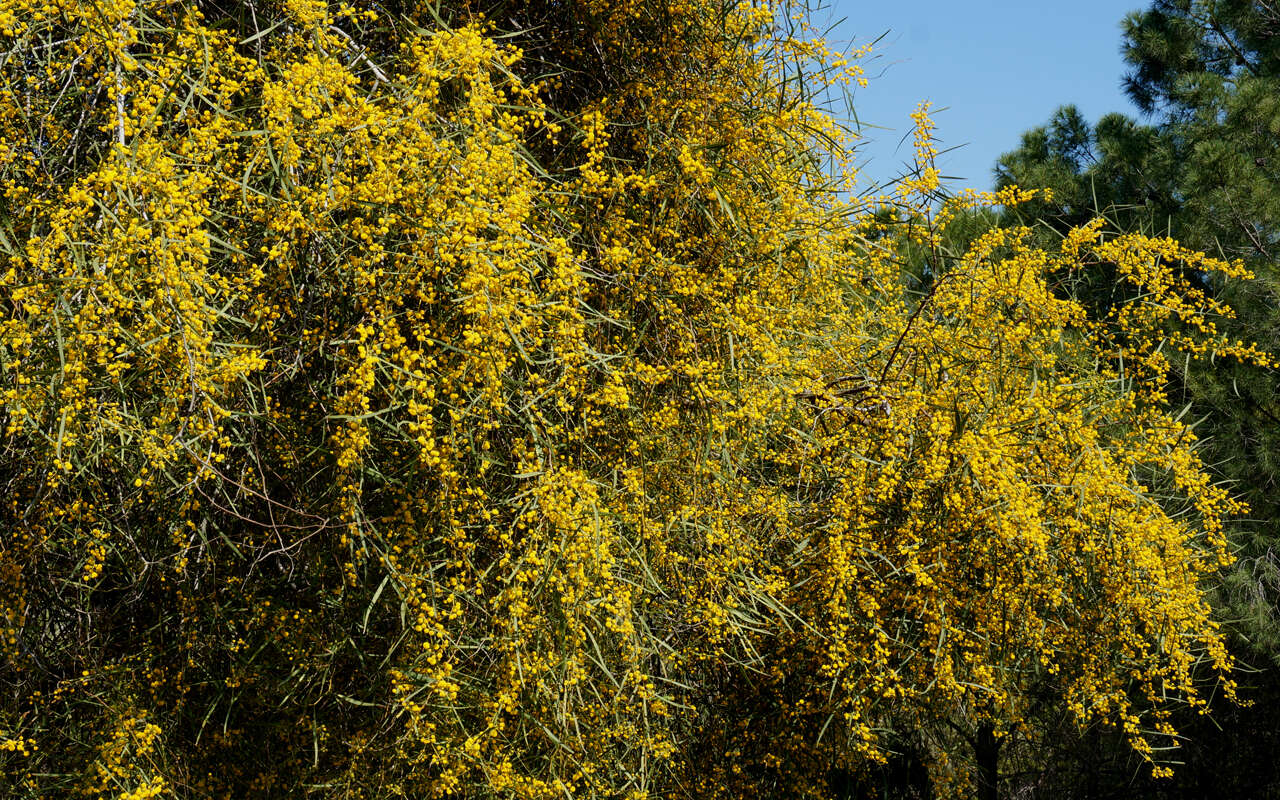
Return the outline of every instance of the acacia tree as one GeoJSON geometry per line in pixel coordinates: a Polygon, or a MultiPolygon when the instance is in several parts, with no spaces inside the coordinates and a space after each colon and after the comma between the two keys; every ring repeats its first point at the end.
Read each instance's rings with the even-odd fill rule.
{"type": "Polygon", "coordinates": [[[966,194],[940,208],[927,114],[918,114],[918,170],[888,197],[852,202],[849,138],[816,103],[815,93],[861,77],[857,63],[827,50],[791,9],[703,0],[508,4],[140,3],[10,0],[0,6],[2,157],[0,327],[5,502],[0,557],[2,784],[11,796],[622,797],[830,796],[849,789],[889,756],[886,728],[919,734],[938,792],[997,791],[998,749],[975,769],[964,736],[994,745],[1021,730],[1042,695],[1076,721],[1115,724],[1143,758],[1166,736],[1169,702],[1204,703],[1192,665],[1206,658],[1229,694],[1229,663],[1201,587],[1225,554],[1221,525],[1238,507],[1209,480],[1162,390],[1174,354],[1267,360],[1213,327],[1226,309],[1181,276],[1242,270],[1157,239],[1080,227],[1047,252],[1021,231],[986,234],[954,259],[938,258],[948,228],[965,207],[1025,201],[1025,193],[966,194]],[[1052,292],[1048,276],[1104,257],[1118,263],[1136,298],[1100,317],[1052,292]],[[913,251],[933,257],[929,295],[913,299],[901,263],[913,251]]]}

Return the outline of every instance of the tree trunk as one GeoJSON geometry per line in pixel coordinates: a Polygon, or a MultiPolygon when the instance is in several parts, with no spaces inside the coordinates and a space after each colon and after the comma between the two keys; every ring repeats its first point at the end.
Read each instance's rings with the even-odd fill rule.
{"type": "Polygon", "coordinates": [[[998,800],[999,759],[1000,739],[995,735],[993,727],[990,723],[984,723],[979,726],[974,744],[979,783],[978,800],[998,800]]]}

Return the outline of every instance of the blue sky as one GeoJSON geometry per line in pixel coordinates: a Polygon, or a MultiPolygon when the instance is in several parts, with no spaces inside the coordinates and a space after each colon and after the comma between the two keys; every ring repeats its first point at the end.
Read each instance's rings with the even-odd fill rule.
{"type": "Polygon", "coordinates": [[[1044,123],[1058,106],[1074,102],[1091,122],[1110,111],[1137,112],[1120,89],[1125,68],[1120,55],[1120,22],[1127,12],[1145,7],[1144,0],[1111,0],[959,2],[955,0],[923,0],[869,3],[857,0],[836,0],[814,18],[830,24],[842,19],[828,37],[833,42],[865,43],[888,31],[866,66],[871,86],[855,91],[854,104],[859,120],[888,129],[864,129],[863,174],[873,180],[891,179],[912,156],[910,136],[898,146],[910,129],[909,115],[919,101],[932,101],[940,149],[963,145],[938,159],[943,174],[962,178],[953,185],[990,189],[992,167],[999,155],[1016,147],[1022,131],[1044,123]]]}

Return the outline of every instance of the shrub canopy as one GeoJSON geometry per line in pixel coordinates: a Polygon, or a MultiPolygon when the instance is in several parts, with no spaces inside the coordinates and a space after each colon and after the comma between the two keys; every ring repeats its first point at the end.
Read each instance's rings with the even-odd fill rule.
{"type": "Polygon", "coordinates": [[[791,8],[719,0],[333,5],[315,0],[256,3],[3,0],[0,75],[0,424],[4,501],[0,516],[0,785],[13,797],[830,797],[889,757],[895,731],[926,748],[937,789],[963,794],[976,779],[967,741],[1026,738],[1046,702],[1079,722],[1117,725],[1145,758],[1170,736],[1169,705],[1202,702],[1200,663],[1230,692],[1229,664],[1201,586],[1225,556],[1221,523],[1240,508],[1208,479],[1163,392],[1171,359],[1266,355],[1220,336],[1214,320],[1229,312],[1185,279],[1188,272],[1244,273],[1165,240],[1078,227],[1050,251],[1031,246],[1027,230],[994,230],[960,253],[943,246],[947,224],[966,208],[1021,202],[1027,192],[941,196],[925,110],[917,116],[917,170],[888,194],[854,199],[851,138],[820,100],[862,76],[857,57],[830,52],[791,8]],[[1101,258],[1115,263],[1137,298],[1098,318],[1056,291],[1055,278],[1101,258]],[[902,264],[923,257],[927,291],[910,291],[902,264]]]}

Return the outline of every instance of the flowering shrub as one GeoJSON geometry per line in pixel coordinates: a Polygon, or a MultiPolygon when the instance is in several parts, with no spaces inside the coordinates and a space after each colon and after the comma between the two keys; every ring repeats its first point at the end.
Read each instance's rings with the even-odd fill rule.
{"type": "Polygon", "coordinates": [[[858,59],[830,52],[788,8],[711,0],[429,5],[4,0],[1,10],[0,392],[5,496],[0,551],[1,764],[11,797],[661,797],[820,796],[886,757],[885,728],[926,731],[937,785],[963,795],[975,777],[958,731],[1019,732],[1046,691],[1080,723],[1118,724],[1143,756],[1167,736],[1170,702],[1202,703],[1200,661],[1230,693],[1229,662],[1202,594],[1202,582],[1226,556],[1221,520],[1241,510],[1201,469],[1190,428],[1170,413],[1162,389],[1170,358],[1268,357],[1218,334],[1213,319],[1229,312],[1180,277],[1188,271],[1243,272],[1168,242],[1080,228],[1053,253],[1032,248],[1024,231],[992,231],[958,254],[942,246],[948,223],[966,208],[1022,201],[1020,190],[940,200],[927,113],[917,115],[917,172],[889,195],[853,200],[852,139],[820,106],[820,92],[862,80],[858,59]],[[1139,297],[1097,320],[1055,289],[1054,278],[1095,260],[1113,261],[1139,297]],[[906,291],[902,261],[926,252],[933,287],[921,298],[906,291]]]}

